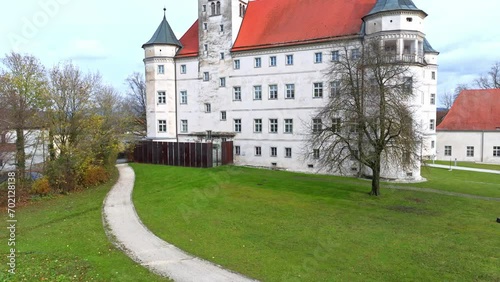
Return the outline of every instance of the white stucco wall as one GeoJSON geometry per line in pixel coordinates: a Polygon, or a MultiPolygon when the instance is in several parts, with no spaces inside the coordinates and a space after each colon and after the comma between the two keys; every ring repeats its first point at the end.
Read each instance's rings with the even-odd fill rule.
{"type": "Polygon", "coordinates": [[[500,163],[500,157],[493,156],[493,147],[497,146],[500,147],[500,131],[438,131],[437,136],[437,142],[438,146],[437,155],[437,160],[451,160],[476,162],[493,163],[500,163]],[[467,156],[467,149],[468,145],[474,147],[474,156],[467,156]],[[452,146],[452,152],[451,156],[445,156],[445,146],[452,146]]]}
{"type": "MultiPolygon", "coordinates": [[[[26,167],[28,169],[33,165],[35,165],[43,163],[48,155],[47,132],[40,130],[24,130],[25,143],[26,167]]],[[[0,171],[10,171],[15,169],[15,151],[10,153],[0,153],[0,158],[2,158],[4,163],[3,169],[0,165],[0,171]]],[[[16,131],[9,131],[6,135],[6,143],[15,144],[17,136],[16,131]]]]}
{"type": "MultiPolygon", "coordinates": [[[[216,132],[234,132],[236,119],[241,121],[242,131],[235,134],[234,145],[240,148],[240,155],[235,156],[235,164],[271,167],[274,162],[279,167],[297,171],[318,172],[318,162],[307,156],[312,152],[306,152],[305,139],[316,111],[327,103],[330,89],[329,83],[334,79],[326,73],[331,66],[331,52],[337,50],[342,54],[346,46],[348,50],[361,47],[360,38],[356,39],[336,40],[331,42],[231,53],[232,44],[237,36],[241,22],[239,15],[239,1],[222,2],[221,15],[210,16],[208,12],[202,12],[202,6],[206,1],[199,1],[200,42],[199,43],[199,58],[177,58],[175,62],[176,66],[177,124],[180,141],[198,141],[198,137],[193,137],[180,131],[182,120],[188,120],[188,133],[211,131],[216,132]],[[313,98],[313,83],[323,82],[323,98],[313,98]],[[286,84],[295,84],[295,98],[285,99],[286,84]],[[269,99],[269,85],[278,85],[278,99],[269,99]],[[293,133],[284,133],[284,119],[293,119],[293,133]],[[278,133],[269,133],[270,119],[278,119],[278,133]],[[253,88],[259,84],[262,88],[262,100],[255,100],[253,88]],[[254,119],[262,119],[262,132],[254,132],[254,119]],[[241,87],[241,100],[234,101],[234,87],[241,87]],[[181,104],[180,95],[182,91],[187,91],[187,104],[181,104]],[[288,66],[285,62],[287,55],[293,55],[293,64],[288,66]],[[322,63],[315,62],[315,53],[322,53],[322,63]],[[270,66],[270,57],[277,57],[277,66],[270,66]],[[285,148],[292,148],[291,158],[285,157],[285,148]],[[271,147],[277,147],[277,156],[270,156],[271,147]],[[255,146],[261,147],[262,152],[260,156],[255,155],[255,146]],[[255,67],[255,58],[261,58],[261,67],[255,67]],[[234,60],[239,60],[240,68],[234,69],[234,60]],[[226,111],[226,120],[221,120],[221,111],[226,111]],[[205,104],[211,104],[211,112],[206,112],[205,104]],[[205,82],[203,78],[205,72],[209,74],[209,80],[205,82]],[[220,78],[225,78],[225,86],[220,86],[220,78]],[[186,73],[180,73],[183,64],[186,68],[186,73]],[[220,31],[220,24],[224,25],[224,32],[220,31]]],[[[430,120],[435,118],[436,105],[430,102],[430,93],[436,94],[437,76],[432,77],[432,72],[437,72],[437,55],[425,55],[429,65],[416,64],[411,67],[414,78],[415,97],[411,103],[415,110],[415,120],[423,135],[421,153],[424,157],[435,155],[436,148],[431,146],[432,142],[436,143],[436,130],[429,127],[430,120]]],[[[400,40],[410,40],[417,46],[423,42],[423,13],[406,13],[373,19],[384,28],[370,30],[373,36],[383,35],[400,40]],[[410,15],[415,19],[411,23],[406,20],[410,15]]],[[[396,171],[392,168],[384,169],[384,176],[391,178],[409,178],[420,179],[420,170],[418,166],[408,171],[396,171]]],[[[148,98],[148,110],[157,119],[165,113],[148,98]]],[[[151,74],[152,80],[148,82],[148,87],[159,88],[167,82],[156,83],[160,78],[151,74]]],[[[159,135],[148,129],[148,137],[158,139],[159,135]]],[[[415,49],[415,55],[420,51],[415,49]]],[[[169,84],[168,89],[174,88],[169,84]]]]}

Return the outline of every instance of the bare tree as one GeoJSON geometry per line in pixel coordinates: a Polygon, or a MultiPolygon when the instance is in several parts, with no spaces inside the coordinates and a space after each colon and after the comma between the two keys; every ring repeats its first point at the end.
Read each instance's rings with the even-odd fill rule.
{"type": "Polygon", "coordinates": [[[146,108],[147,104],[146,97],[146,89],[145,80],[143,74],[135,72],[124,81],[128,87],[127,97],[128,105],[131,111],[135,118],[135,123],[138,127],[139,135],[144,135],[146,131],[147,127],[146,122],[146,108]]]}
{"type": "Polygon", "coordinates": [[[397,60],[394,54],[386,53],[380,46],[379,41],[367,42],[360,58],[348,56],[347,47],[340,61],[334,63],[329,76],[333,79],[331,96],[325,107],[321,109],[313,119],[312,130],[309,140],[310,149],[323,167],[329,170],[344,173],[355,165],[367,166],[371,171],[372,183],[371,195],[380,195],[380,176],[383,163],[391,163],[394,167],[409,168],[415,166],[418,156],[420,137],[413,119],[413,110],[411,104],[413,97],[413,77],[408,64],[397,60]]]}
{"type": "Polygon", "coordinates": [[[481,75],[477,80],[476,78],[475,83],[479,88],[483,89],[500,88],[500,61],[494,63],[490,70],[486,75],[481,75]]]}
{"type": "Polygon", "coordinates": [[[453,104],[456,97],[455,94],[454,94],[450,92],[444,92],[446,93],[442,94],[441,101],[441,103],[446,110],[449,111],[451,108],[453,104]]]}
{"type": "Polygon", "coordinates": [[[47,93],[47,82],[45,69],[38,59],[30,55],[23,55],[12,52],[5,57],[2,61],[6,69],[1,71],[0,76],[0,108],[6,113],[4,118],[12,130],[16,131],[16,153],[15,160],[21,187],[23,186],[26,167],[26,154],[25,152],[28,129],[41,126],[39,118],[40,111],[45,105],[47,93]]]}

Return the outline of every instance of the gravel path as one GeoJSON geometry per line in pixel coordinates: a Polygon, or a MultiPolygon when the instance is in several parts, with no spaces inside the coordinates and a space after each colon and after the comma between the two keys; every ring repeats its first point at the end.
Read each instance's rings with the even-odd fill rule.
{"type": "Polygon", "coordinates": [[[233,282],[242,281],[255,281],[233,272],[224,269],[212,263],[190,255],[157,237],[143,225],[136,212],[133,204],[131,198],[135,177],[134,171],[126,163],[117,165],[120,175],[117,182],[107,196],[104,202],[103,213],[103,220],[107,234],[111,241],[135,261],[151,270],[159,275],[167,277],[176,281],[229,281],[233,282]]]}

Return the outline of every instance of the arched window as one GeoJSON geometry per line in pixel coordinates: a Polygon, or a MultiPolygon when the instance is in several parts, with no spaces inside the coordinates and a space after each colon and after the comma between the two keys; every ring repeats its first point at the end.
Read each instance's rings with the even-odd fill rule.
{"type": "Polygon", "coordinates": [[[212,16],[216,14],[216,11],[215,4],[213,1],[211,4],[211,14],[212,16]]]}
{"type": "Polygon", "coordinates": [[[221,4],[218,0],[216,6],[216,14],[219,15],[221,14],[221,4]]]}

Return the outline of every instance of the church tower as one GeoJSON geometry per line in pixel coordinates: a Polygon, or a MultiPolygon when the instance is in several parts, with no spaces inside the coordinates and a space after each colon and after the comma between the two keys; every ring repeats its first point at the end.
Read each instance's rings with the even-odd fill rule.
{"type": "Polygon", "coordinates": [[[149,41],[142,45],[145,52],[145,57],[144,61],[145,67],[145,72],[147,112],[147,137],[154,140],[175,141],[177,137],[177,123],[176,76],[175,55],[182,45],[175,35],[166,19],[166,14],[155,32],[149,41]]]}
{"type": "Polygon", "coordinates": [[[385,51],[393,53],[396,61],[408,63],[413,74],[412,84],[415,98],[412,104],[416,108],[415,122],[419,123],[422,134],[422,146],[420,154],[423,158],[431,158],[436,155],[436,112],[437,90],[437,57],[439,53],[432,48],[425,36],[424,20],[428,16],[425,12],[417,8],[412,0],[378,0],[371,11],[363,18],[365,37],[367,39],[375,38],[380,39],[385,51]]]}

